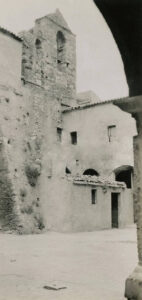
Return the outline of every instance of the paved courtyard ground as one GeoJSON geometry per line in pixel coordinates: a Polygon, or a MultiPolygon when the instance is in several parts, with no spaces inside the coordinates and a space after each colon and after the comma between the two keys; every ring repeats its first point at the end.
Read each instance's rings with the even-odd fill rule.
{"type": "Polygon", "coordinates": [[[50,300],[54,299],[65,300],[123,300],[124,286],[125,279],[129,275],[136,265],[137,259],[136,231],[134,226],[126,229],[117,229],[93,232],[77,233],[69,234],[53,233],[49,232],[41,235],[27,235],[19,236],[11,234],[0,234],[0,300],[50,300]],[[57,290],[50,290],[46,287],[64,288],[57,290]]]}

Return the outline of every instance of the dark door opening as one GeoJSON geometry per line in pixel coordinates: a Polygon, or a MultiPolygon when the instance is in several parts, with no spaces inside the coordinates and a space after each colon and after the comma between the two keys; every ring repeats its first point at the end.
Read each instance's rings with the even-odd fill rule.
{"type": "Polygon", "coordinates": [[[118,216],[118,207],[119,195],[121,194],[117,193],[111,193],[111,222],[112,228],[117,228],[119,227],[118,216]]]}

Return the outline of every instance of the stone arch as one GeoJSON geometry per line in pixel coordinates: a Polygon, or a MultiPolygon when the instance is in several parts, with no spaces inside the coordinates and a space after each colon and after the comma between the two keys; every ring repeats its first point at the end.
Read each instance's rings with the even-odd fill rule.
{"type": "Polygon", "coordinates": [[[142,8],[142,1],[140,0],[100,0],[93,0],[102,14],[108,25],[118,46],[123,61],[124,67],[125,72],[129,88],[129,95],[134,96],[142,94],[142,57],[141,53],[142,41],[142,35],[141,30],[142,20],[141,16],[142,8]],[[129,29],[133,27],[133,32],[129,29]]]}

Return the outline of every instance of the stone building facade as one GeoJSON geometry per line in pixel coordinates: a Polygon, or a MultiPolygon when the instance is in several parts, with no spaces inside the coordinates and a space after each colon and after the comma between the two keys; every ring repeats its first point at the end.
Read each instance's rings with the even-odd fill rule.
{"type": "Polygon", "coordinates": [[[110,101],[102,102],[92,92],[76,95],[76,38],[69,28],[60,11],[56,9],[56,12],[35,21],[35,26],[31,30],[22,32],[18,36],[0,27],[0,66],[1,70],[0,77],[0,224],[3,229],[11,229],[16,230],[20,233],[40,232],[42,229],[60,231],[74,231],[91,230],[114,227],[122,227],[133,222],[132,176],[133,170],[133,161],[132,138],[136,133],[135,122],[127,113],[123,112],[110,101]]]}

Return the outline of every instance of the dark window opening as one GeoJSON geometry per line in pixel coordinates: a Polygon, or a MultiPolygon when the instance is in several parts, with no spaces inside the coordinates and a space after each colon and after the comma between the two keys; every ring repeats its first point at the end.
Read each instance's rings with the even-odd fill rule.
{"type": "Polygon", "coordinates": [[[88,169],[84,171],[83,175],[97,176],[99,176],[99,174],[96,170],[92,169],[88,169]]]}
{"type": "Polygon", "coordinates": [[[96,191],[97,190],[93,189],[91,191],[91,196],[92,204],[96,204],[96,191]]]}
{"type": "Polygon", "coordinates": [[[76,160],[76,166],[79,166],[79,160],[76,160]]]}
{"type": "Polygon", "coordinates": [[[112,125],[108,126],[108,136],[109,142],[111,142],[115,139],[116,135],[116,125],[112,125]]]}
{"type": "Polygon", "coordinates": [[[58,126],[57,131],[57,139],[60,143],[62,140],[62,128],[59,128],[58,126]]]}
{"type": "Polygon", "coordinates": [[[124,182],[129,190],[130,188],[131,190],[132,184],[132,171],[130,168],[129,170],[125,170],[121,171],[118,173],[117,173],[115,177],[116,181],[124,182]]]}
{"type": "Polygon", "coordinates": [[[65,170],[66,174],[71,174],[71,172],[68,168],[67,166],[65,170]]]}
{"type": "Polygon", "coordinates": [[[71,143],[75,145],[76,143],[77,145],[77,132],[73,131],[75,132],[72,132],[70,133],[71,137],[71,143]]]}
{"type": "Polygon", "coordinates": [[[60,31],[58,31],[57,36],[57,65],[59,70],[61,71],[63,70],[62,68],[65,64],[65,38],[62,32],[60,31]]]}
{"type": "Polygon", "coordinates": [[[38,39],[36,39],[35,44],[37,50],[41,49],[41,41],[38,39]]]}

